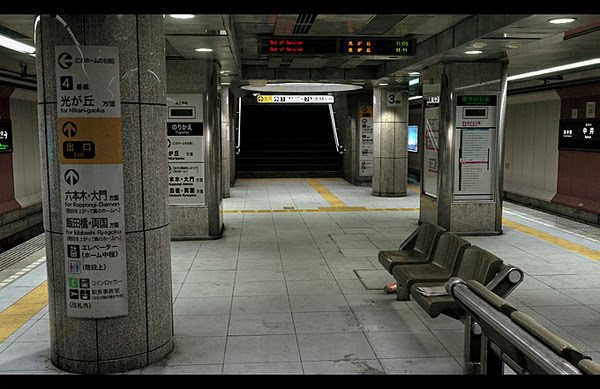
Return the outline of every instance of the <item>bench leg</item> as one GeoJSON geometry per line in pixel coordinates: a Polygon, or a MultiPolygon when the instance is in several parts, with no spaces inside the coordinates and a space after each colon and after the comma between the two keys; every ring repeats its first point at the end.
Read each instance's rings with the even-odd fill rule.
{"type": "Polygon", "coordinates": [[[493,350],[489,341],[485,335],[482,335],[481,346],[481,374],[486,375],[504,375],[503,366],[503,362],[500,356],[497,355],[493,350]]]}
{"type": "Polygon", "coordinates": [[[409,289],[404,286],[397,284],[396,293],[396,300],[399,301],[409,301],[410,299],[410,293],[409,289]]]}
{"type": "Polygon", "coordinates": [[[466,375],[477,375],[481,374],[481,338],[482,334],[481,329],[472,316],[467,314],[465,319],[464,336],[464,342],[463,373],[466,375]]]}

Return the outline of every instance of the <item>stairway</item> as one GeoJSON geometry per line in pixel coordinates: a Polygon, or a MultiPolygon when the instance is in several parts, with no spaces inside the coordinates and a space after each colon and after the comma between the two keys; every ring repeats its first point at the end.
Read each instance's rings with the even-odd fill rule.
{"type": "Polygon", "coordinates": [[[279,106],[272,107],[252,106],[244,106],[242,110],[241,154],[236,155],[236,177],[241,178],[268,177],[340,177],[342,173],[342,156],[336,151],[327,105],[311,106],[279,106]]]}

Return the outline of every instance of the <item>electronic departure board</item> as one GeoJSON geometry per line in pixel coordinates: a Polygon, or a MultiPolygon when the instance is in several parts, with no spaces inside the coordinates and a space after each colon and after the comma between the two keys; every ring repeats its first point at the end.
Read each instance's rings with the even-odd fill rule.
{"type": "Polygon", "coordinates": [[[416,40],[408,38],[396,38],[392,37],[386,38],[353,37],[341,38],[309,37],[305,38],[291,37],[277,37],[265,37],[260,39],[259,48],[260,54],[283,55],[313,55],[318,54],[339,55],[343,54],[361,56],[399,56],[414,55],[416,50],[416,40]]]}

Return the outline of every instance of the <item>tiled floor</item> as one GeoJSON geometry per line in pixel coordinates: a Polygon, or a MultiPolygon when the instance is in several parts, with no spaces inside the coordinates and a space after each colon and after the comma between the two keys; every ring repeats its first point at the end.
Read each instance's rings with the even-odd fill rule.
{"type": "MultiPolygon", "coordinates": [[[[220,240],[195,242],[171,242],[173,281],[175,350],[162,361],[132,374],[256,374],[351,374],[462,374],[463,324],[445,317],[430,319],[415,302],[399,302],[379,289],[366,289],[355,271],[365,278],[366,286],[392,280],[375,260],[379,250],[394,248],[417,227],[418,211],[365,211],[359,212],[297,212],[225,213],[226,230],[220,240]]],[[[505,235],[488,237],[466,237],[469,241],[491,251],[509,263],[521,267],[526,273],[526,279],[509,298],[514,304],[571,343],[598,358],[600,350],[600,263],[565,249],[510,228],[505,228],[505,235]]],[[[238,180],[224,204],[224,210],[282,210],[286,207],[314,209],[331,205],[304,180],[238,180]]],[[[60,373],[48,361],[49,346],[48,317],[45,309],[0,345],[0,373],[23,371],[30,372],[60,373]]],[[[418,208],[418,195],[411,190],[405,198],[378,198],[370,195],[370,188],[353,186],[340,179],[322,179],[321,183],[348,206],[375,208],[418,208]]],[[[542,225],[530,215],[522,219],[514,208],[504,217],[600,251],[600,243],[573,235],[569,238],[569,227],[561,224],[555,232],[551,220],[542,225]]],[[[44,279],[45,266],[41,266],[0,291],[0,303],[10,304],[44,279]]]]}

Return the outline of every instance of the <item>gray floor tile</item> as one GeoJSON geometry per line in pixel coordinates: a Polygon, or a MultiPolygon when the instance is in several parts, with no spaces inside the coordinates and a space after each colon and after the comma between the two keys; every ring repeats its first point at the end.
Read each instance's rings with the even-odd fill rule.
{"type": "Polygon", "coordinates": [[[307,280],[311,281],[320,280],[334,280],[332,273],[325,267],[318,267],[320,268],[298,269],[293,269],[287,268],[284,270],[285,276],[286,281],[292,281],[307,280]]]}
{"type": "Polygon", "coordinates": [[[39,342],[17,342],[12,344],[3,351],[0,355],[0,371],[19,370],[27,371],[32,370],[45,370],[58,371],[50,362],[50,342],[44,341],[39,342]]]}
{"type": "Polygon", "coordinates": [[[331,272],[336,280],[340,281],[341,280],[357,280],[358,278],[353,268],[339,267],[333,267],[332,269],[331,267],[331,272]]]}
{"type": "Polygon", "coordinates": [[[287,295],[283,295],[279,296],[234,296],[232,310],[232,314],[253,313],[268,313],[289,312],[291,311],[288,297],[287,295]]]}
{"type": "Polygon", "coordinates": [[[365,331],[370,332],[406,331],[412,331],[427,330],[427,328],[415,313],[410,310],[400,310],[396,311],[359,311],[354,313],[361,326],[365,331]]]}
{"type": "Polygon", "coordinates": [[[256,363],[234,364],[225,364],[223,374],[295,374],[303,374],[302,365],[300,362],[280,362],[282,363],[273,362],[271,363],[256,363]]]}
{"type": "Polygon", "coordinates": [[[236,270],[237,261],[236,257],[231,259],[210,259],[212,260],[204,259],[199,259],[195,260],[193,264],[185,270],[191,270],[195,271],[202,270],[236,270]]]}
{"type": "Polygon", "coordinates": [[[39,320],[25,331],[25,332],[15,340],[18,342],[40,342],[38,341],[50,342],[49,324],[49,320],[45,319],[39,320]]]}
{"type": "Polygon", "coordinates": [[[226,314],[230,314],[231,302],[231,297],[215,297],[191,298],[178,297],[173,306],[173,314],[177,316],[180,315],[205,315],[226,314]]]}
{"type": "Polygon", "coordinates": [[[356,294],[372,294],[379,295],[383,293],[383,287],[380,289],[366,289],[362,282],[357,279],[355,280],[341,280],[337,281],[340,288],[345,295],[356,294]]]}
{"type": "Polygon", "coordinates": [[[4,343],[0,343],[0,353],[2,353],[6,348],[12,344],[13,343],[6,342],[2,342],[4,343]]]}
{"type": "Polygon", "coordinates": [[[236,277],[236,282],[267,281],[284,281],[283,270],[279,269],[264,269],[256,270],[237,270],[236,277]]]}
{"type": "Polygon", "coordinates": [[[600,304],[600,288],[581,288],[573,289],[561,288],[560,291],[564,294],[575,300],[580,303],[587,305],[600,304]]]}
{"type": "Polygon", "coordinates": [[[401,301],[397,301],[395,298],[395,294],[385,294],[382,292],[379,294],[370,293],[366,294],[346,294],[345,296],[349,304],[353,311],[372,311],[381,310],[385,311],[400,310],[411,310],[407,302],[401,301]]]}
{"type": "Polygon", "coordinates": [[[287,291],[285,282],[281,281],[262,281],[260,282],[236,282],[234,292],[234,296],[252,296],[287,295],[287,291]]]}
{"type": "Polygon", "coordinates": [[[300,361],[299,353],[295,335],[264,335],[260,336],[228,336],[225,360],[225,364],[240,363],[284,362],[295,362],[300,361]]]}
{"type": "Polygon", "coordinates": [[[600,322],[600,312],[595,311],[586,306],[581,305],[579,306],[553,306],[535,307],[533,309],[559,326],[575,326],[598,325],[600,322]]]}
{"type": "Polygon", "coordinates": [[[310,361],[322,361],[326,360],[335,361],[345,361],[361,359],[375,359],[375,355],[372,350],[370,345],[363,333],[333,333],[331,334],[298,334],[298,341],[303,362],[310,361]]]}
{"type": "Polygon", "coordinates": [[[548,289],[553,286],[546,282],[542,281],[543,280],[550,279],[557,276],[551,276],[539,275],[535,277],[531,275],[525,274],[522,282],[518,286],[518,290],[541,289],[548,289]]]}
{"type": "Polygon", "coordinates": [[[596,351],[600,351],[600,320],[597,325],[581,326],[568,326],[564,327],[565,330],[573,334],[585,342],[593,347],[596,351]]]}
{"type": "Polygon", "coordinates": [[[221,364],[192,365],[165,366],[159,363],[143,368],[141,374],[143,375],[147,374],[156,375],[174,375],[181,374],[186,375],[203,374],[216,375],[221,374],[222,366],[221,364]]]}
{"type": "Polygon", "coordinates": [[[431,330],[460,330],[464,329],[464,324],[460,321],[449,317],[444,315],[440,315],[436,318],[432,318],[419,306],[413,310],[425,325],[431,330]]]}
{"type": "Polygon", "coordinates": [[[186,283],[227,283],[233,283],[235,278],[235,270],[190,270],[185,280],[186,283]]]}
{"type": "Polygon", "coordinates": [[[174,334],[179,337],[196,337],[219,336],[223,336],[227,335],[227,328],[229,321],[229,315],[202,315],[196,316],[186,315],[184,316],[174,316],[174,334]]]}
{"type": "MultiPolygon", "coordinates": [[[[551,287],[563,291],[563,289],[572,288],[593,288],[598,285],[598,284],[580,275],[576,275],[562,274],[563,275],[558,275],[536,276],[537,280],[538,280],[551,287]]],[[[522,284],[517,287],[521,289],[522,284]]],[[[525,283],[526,277],[523,283],[525,283]]]]}
{"type": "Polygon", "coordinates": [[[184,280],[188,273],[188,271],[172,271],[172,283],[183,283],[184,280]]]}
{"type": "Polygon", "coordinates": [[[191,283],[185,282],[182,286],[177,296],[178,297],[227,297],[232,295],[233,289],[233,283],[191,283]]]}
{"type": "MultiPolygon", "coordinates": [[[[360,269],[376,269],[373,265],[369,260],[364,257],[368,256],[366,255],[360,258],[348,257],[340,257],[334,258],[326,257],[325,260],[331,269],[339,268],[360,269]]],[[[379,254],[375,251],[375,255],[379,254]]],[[[367,255],[373,255],[372,253],[367,255]]]]}
{"type": "Polygon", "coordinates": [[[307,313],[294,313],[293,317],[296,333],[300,334],[305,333],[330,333],[353,332],[360,332],[361,328],[354,316],[351,312],[311,312],[307,313]]]}
{"type": "Polygon", "coordinates": [[[380,359],[380,361],[387,374],[462,374],[462,368],[453,357],[435,357],[433,358],[411,358],[389,359],[380,359]]]}
{"type": "Polygon", "coordinates": [[[326,294],[324,295],[294,295],[290,296],[291,308],[293,312],[327,312],[346,311],[350,311],[350,308],[342,294],[326,294]]]}
{"type": "Polygon", "coordinates": [[[305,373],[310,375],[315,374],[384,374],[383,368],[377,360],[355,360],[347,361],[341,360],[343,361],[327,361],[305,362],[302,363],[305,373]]]}
{"type": "Polygon", "coordinates": [[[289,291],[289,295],[303,295],[326,294],[342,294],[335,280],[318,280],[316,281],[286,281],[289,291]]]}
{"type": "Polygon", "coordinates": [[[259,335],[282,334],[294,334],[294,325],[291,314],[289,313],[276,313],[240,314],[232,315],[230,320],[228,335],[259,335]]]}
{"type": "Polygon", "coordinates": [[[246,270],[269,269],[282,269],[282,264],[280,259],[266,259],[248,260],[244,260],[240,259],[237,265],[237,270],[246,270]]]}
{"type": "Polygon", "coordinates": [[[399,358],[422,357],[428,357],[451,356],[439,341],[428,331],[413,331],[411,332],[372,332],[367,334],[370,343],[378,358],[399,358]]]}
{"type": "Polygon", "coordinates": [[[222,364],[225,350],[226,337],[184,337],[174,336],[174,350],[164,358],[160,363],[169,366],[182,365],[217,364],[222,364]]]}
{"type": "Polygon", "coordinates": [[[578,302],[562,293],[553,289],[539,289],[521,290],[517,287],[509,296],[506,300],[510,301],[514,301],[520,304],[532,307],[549,306],[572,305],[578,305],[578,302]]]}
{"type": "Polygon", "coordinates": [[[438,339],[450,354],[455,357],[462,357],[464,354],[464,330],[433,330],[432,332],[434,336],[438,339]]]}

